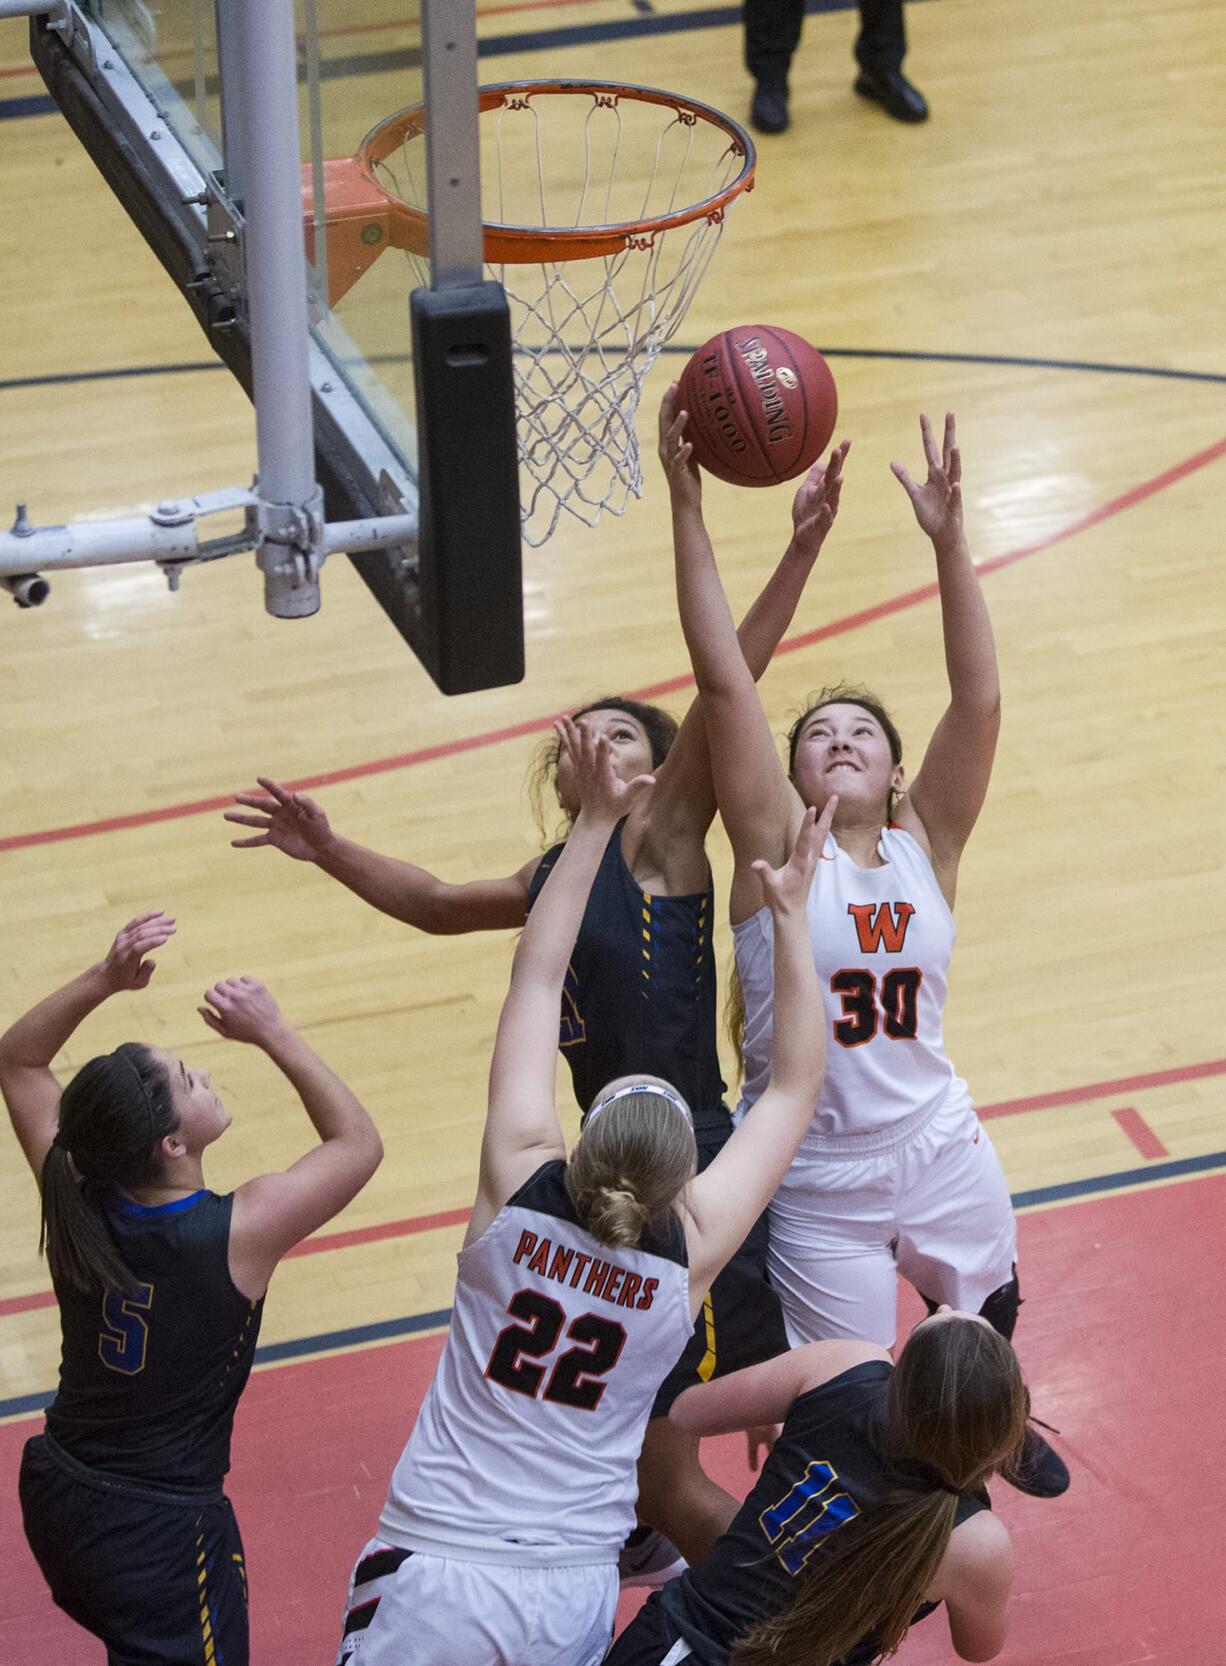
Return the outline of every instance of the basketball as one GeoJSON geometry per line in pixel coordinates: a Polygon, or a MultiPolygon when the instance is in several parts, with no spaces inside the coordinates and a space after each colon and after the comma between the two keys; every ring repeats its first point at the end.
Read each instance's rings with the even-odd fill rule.
{"type": "Polygon", "coordinates": [[[735,485],[768,486],[792,479],[807,470],[830,442],[837,418],[837,394],[831,370],[818,350],[790,330],[755,323],[725,330],[705,343],[690,358],[681,374],[679,407],[689,414],[683,437],[692,444],[694,460],[718,478],[735,485]]]}

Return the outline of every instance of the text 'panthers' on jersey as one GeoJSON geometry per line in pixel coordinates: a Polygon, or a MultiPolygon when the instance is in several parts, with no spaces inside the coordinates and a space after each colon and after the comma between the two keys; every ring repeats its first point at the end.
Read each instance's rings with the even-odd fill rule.
{"type": "Polygon", "coordinates": [[[611,1562],[634,1523],[635,1467],[656,1390],[691,1336],[686,1249],[680,1224],[664,1238],[646,1238],[634,1249],[604,1247],[584,1227],[565,1188],[563,1160],[548,1161],[506,1204],[480,1238],[462,1250],[450,1333],[412,1434],[394,1473],[378,1536],[392,1545],[475,1561],[611,1562]]]}

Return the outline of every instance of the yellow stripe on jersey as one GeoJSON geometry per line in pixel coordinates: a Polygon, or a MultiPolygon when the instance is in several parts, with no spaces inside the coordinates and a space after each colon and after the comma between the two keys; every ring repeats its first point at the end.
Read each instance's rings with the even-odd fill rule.
{"type": "Polygon", "coordinates": [[[703,1300],[702,1315],[706,1336],[706,1350],[697,1368],[697,1375],[701,1381],[709,1381],[716,1371],[716,1343],[713,1305],[710,1291],[703,1300]]]}

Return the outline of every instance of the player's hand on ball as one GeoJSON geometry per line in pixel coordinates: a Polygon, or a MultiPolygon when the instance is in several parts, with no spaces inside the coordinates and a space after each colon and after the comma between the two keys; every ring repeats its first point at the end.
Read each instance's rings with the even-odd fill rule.
{"type": "Polygon", "coordinates": [[[701,502],[701,476],[693,455],[692,445],[685,437],[687,414],[679,409],[680,387],[675,381],[670,386],[662,399],[659,416],[659,455],[674,503],[698,506],[701,502]]]}
{"type": "Polygon", "coordinates": [[[101,965],[101,973],[112,993],[127,990],[139,990],[147,987],[157,963],[145,957],[163,945],[176,930],[174,919],[161,910],[152,910],[127,923],[116,936],[101,965]]]}
{"type": "Polygon", "coordinates": [[[203,1005],[197,1009],[207,1025],[226,1039],[262,1045],[288,1027],[273,997],[265,985],[250,976],[223,979],[205,992],[203,1005]]]}
{"type": "Polygon", "coordinates": [[[936,543],[960,537],[962,531],[961,461],[956,435],[955,413],[946,412],[942,450],[938,453],[929,418],[923,413],[920,418],[922,440],[928,470],[927,481],[918,485],[901,463],[893,462],[890,468],[908,494],[920,528],[936,543]]]}
{"type": "Polygon", "coordinates": [[[258,777],[263,794],[238,793],[234,802],[260,814],[249,815],[227,810],[223,818],[237,825],[259,829],[256,836],[232,839],[232,848],[251,848],[270,845],[297,860],[317,861],[332,837],[327,815],[316,802],[302,794],[289,792],[269,778],[258,777]]]}
{"type": "Polygon", "coordinates": [[[793,550],[811,560],[816,558],[837,517],[843,477],[842,470],[851,442],[845,439],[832,453],[825,465],[819,460],[806,473],[795,495],[792,506],[793,534],[793,550]]]}

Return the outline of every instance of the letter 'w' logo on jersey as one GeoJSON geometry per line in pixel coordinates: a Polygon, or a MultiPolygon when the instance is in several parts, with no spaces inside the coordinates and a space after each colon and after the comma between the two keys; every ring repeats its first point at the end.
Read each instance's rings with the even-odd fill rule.
{"type": "Polygon", "coordinates": [[[889,954],[899,953],[903,947],[909,921],[915,910],[911,903],[898,902],[881,904],[848,904],[848,913],[854,917],[861,952],[868,954],[874,953],[883,947],[889,954]]]}

